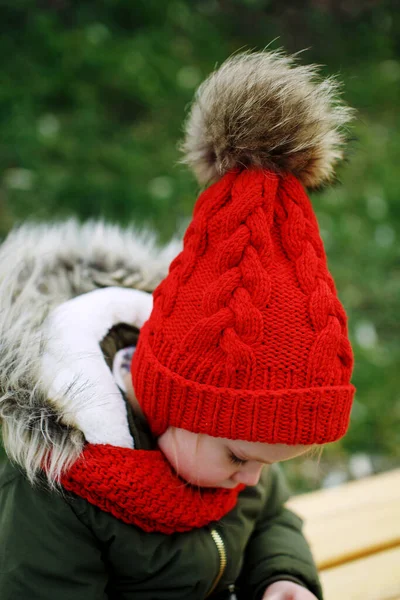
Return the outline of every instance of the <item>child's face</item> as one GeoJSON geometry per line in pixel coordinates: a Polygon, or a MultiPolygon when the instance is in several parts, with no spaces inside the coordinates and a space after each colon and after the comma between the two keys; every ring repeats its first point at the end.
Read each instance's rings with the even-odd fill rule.
{"type": "Polygon", "coordinates": [[[180,476],[191,484],[206,487],[234,488],[240,483],[250,486],[257,485],[264,465],[290,459],[307,451],[311,447],[302,445],[290,446],[282,444],[270,444],[212,437],[205,434],[197,434],[178,428],[169,427],[158,439],[159,446],[171,464],[180,476]]]}

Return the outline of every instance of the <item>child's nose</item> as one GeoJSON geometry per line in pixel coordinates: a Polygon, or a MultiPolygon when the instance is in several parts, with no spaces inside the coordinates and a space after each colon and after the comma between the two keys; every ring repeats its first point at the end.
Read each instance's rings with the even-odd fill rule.
{"type": "Polygon", "coordinates": [[[262,471],[263,465],[257,462],[250,462],[245,465],[238,471],[233,475],[232,479],[238,483],[241,483],[248,486],[252,486],[256,485],[259,481],[262,471]]]}

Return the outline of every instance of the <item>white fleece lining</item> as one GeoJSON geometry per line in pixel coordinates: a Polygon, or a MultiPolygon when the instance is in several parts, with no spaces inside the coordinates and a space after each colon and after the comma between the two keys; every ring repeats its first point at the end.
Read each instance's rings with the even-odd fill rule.
{"type": "Polygon", "coordinates": [[[63,413],[65,423],[76,427],[82,431],[87,441],[94,444],[109,444],[115,446],[132,448],[134,444],[129,431],[125,404],[114,378],[105,361],[99,344],[113,326],[123,322],[140,328],[149,317],[152,309],[152,295],[142,291],[115,287],[109,287],[84,294],[62,304],[50,313],[45,324],[47,339],[41,363],[41,379],[50,389],[50,400],[63,413]]]}

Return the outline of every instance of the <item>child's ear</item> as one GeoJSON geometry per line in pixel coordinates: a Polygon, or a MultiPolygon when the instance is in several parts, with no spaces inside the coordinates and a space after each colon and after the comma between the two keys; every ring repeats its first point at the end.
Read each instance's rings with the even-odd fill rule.
{"type": "Polygon", "coordinates": [[[136,408],[136,403],[139,408],[141,408],[140,407],[134,393],[134,389],[133,388],[131,374],[127,373],[123,376],[123,380],[125,385],[125,390],[126,396],[131,405],[135,404],[134,408],[136,408]]]}

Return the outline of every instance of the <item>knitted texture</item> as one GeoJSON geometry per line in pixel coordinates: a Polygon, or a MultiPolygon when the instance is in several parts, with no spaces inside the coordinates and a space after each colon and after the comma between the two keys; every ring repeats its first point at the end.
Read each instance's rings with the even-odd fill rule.
{"type": "Polygon", "coordinates": [[[328,271],[325,252],[312,206],[301,184],[292,174],[281,175],[258,169],[231,171],[201,194],[196,204],[192,221],[185,235],[183,250],[171,264],[169,274],[154,292],[154,307],[150,318],[141,330],[138,346],[132,361],[132,373],[135,392],[154,434],[159,436],[169,425],[219,437],[272,443],[299,444],[321,444],[339,439],[347,430],[354,388],[350,383],[353,359],[347,331],[346,314],[337,297],[334,282],[328,271]]]}
{"type": "Polygon", "coordinates": [[[233,489],[211,488],[196,488],[189,485],[177,476],[160,450],[134,450],[107,445],[87,444],[81,456],[66,473],[61,480],[63,487],[83,498],[99,508],[128,524],[137,526],[147,532],[160,532],[166,534],[188,531],[195,528],[199,528],[220,519],[234,507],[239,493],[246,486],[240,485],[233,489]]]}

